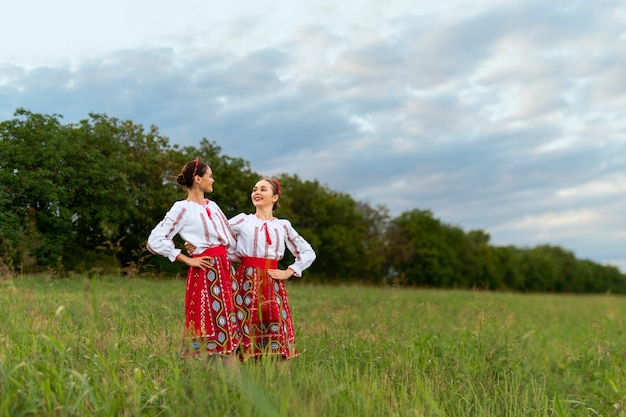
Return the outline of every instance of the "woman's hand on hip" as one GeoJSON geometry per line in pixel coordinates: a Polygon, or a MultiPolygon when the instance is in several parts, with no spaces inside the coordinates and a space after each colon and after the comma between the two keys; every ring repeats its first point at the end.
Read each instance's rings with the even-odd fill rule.
{"type": "Polygon", "coordinates": [[[294,271],[290,268],[289,268],[285,270],[275,269],[270,269],[267,271],[269,276],[273,279],[280,280],[286,280],[290,278],[290,277],[294,275],[294,271]]]}

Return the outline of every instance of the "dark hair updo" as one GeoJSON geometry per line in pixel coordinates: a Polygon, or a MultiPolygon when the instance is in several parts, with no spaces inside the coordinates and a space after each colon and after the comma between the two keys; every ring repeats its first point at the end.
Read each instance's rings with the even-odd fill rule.
{"type": "Polygon", "coordinates": [[[198,157],[195,158],[197,159],[187,162],[182,169],[176,180],[178,184],[186,187],[187,188],[191,188],[193,184],[195,176],[197,175],[201,177],[204,175],[209,167],[205,162],[200,161],[198,157]]]}

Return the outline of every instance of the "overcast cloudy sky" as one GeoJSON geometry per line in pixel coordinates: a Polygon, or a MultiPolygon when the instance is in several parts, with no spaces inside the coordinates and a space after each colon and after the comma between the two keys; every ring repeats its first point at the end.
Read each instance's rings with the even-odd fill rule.
{"type": "Polygon", "coordinates": [[[394,216],[411,209],[431,209],[440,220],[467,230],[482,229],[491,235],[491,244],[527,247],[548,243],[571,250],[579,258],[626,267],[626,5],[618,0],[462,0],[312,1],[110,0],[106,2],[22,0],[3,5],[0,33],[0,120],[10,119],[18,106],[37,113],[60,114],[68,124],[80,120],[95,112],[157,128],[175,144],[198,146],[201,138],[217,141],[226,155],[249,160],[254,171],[268,175],[286,172],[318,181],[372,205],[386,205],[394,216]]]}

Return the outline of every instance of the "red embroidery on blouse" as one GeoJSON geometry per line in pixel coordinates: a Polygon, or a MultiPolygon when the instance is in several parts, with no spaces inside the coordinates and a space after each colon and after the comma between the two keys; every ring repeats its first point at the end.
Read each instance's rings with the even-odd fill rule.
{"type": "MultiPolygon", "coordinates": [[[[206,242],[210,242],[210,233],[209,228],[204,216],[200,213],[200,219],[202,223],[205,236],[205,239],[208,241],[206,242]]],[[[210,216],[209,219],[211,219],[210,216]]]]}
{"type": "Polygon", "coordinates": [[[301,254],[297,245],[295,242],[295,238],[299,237],[297,235],[293,238],[289,235],[289,231],[287,226],[283,224],[283,229],[285,230],[287,238],[293,248],[293,254],[296,259],[298,262],[301,258],[301,254]]]}
{"type": "Polygon", "coordinates": [[[253,243],[253,257],[258,257],[258,249],[257,251],[258,245],[258,233],[259,229],[258,226],[255,226],[254,240],[253,243]]]}
{"type": "Polygon", "coordinates": [[[232,223],[232,226],[236,226],[246,221],[248,219],[244,216],[241,216],[240,219],[235,222],[232,223]]]}
{"type": "Polygon", "coordinates": [[[174,232],[176,228],[176,227],[183,217],[186,211],[186,208],[183,208],[180,212],[176,219],[174,221],[171,228],[166,235],[169,239],[173,238],[174,232]]]}
{"type": "MultiPolygon", "coordinates": [[[[235,235],[227,219],[224,214],[220,210],[215,212],[218,222],[219,220],[219,227],[221,227],[221,235],[218,231],[219,239],[222,244],[228,247],[231,245],[231,241],[235,239],[235,235]]],[[[218,225],[213,217],[212,221],[217,232],[218,229],[218,225]]]]}

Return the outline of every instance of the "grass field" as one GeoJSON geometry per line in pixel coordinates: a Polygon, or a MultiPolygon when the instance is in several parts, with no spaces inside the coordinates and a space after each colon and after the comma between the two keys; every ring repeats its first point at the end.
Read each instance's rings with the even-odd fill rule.
{"type": "Polygon", "coordinates": [[[21,277],[0,282],[0,416],[316,416],[626,416],[625,334],[626,298],[614,296],[530,295],[485,292],[288,284],[300,356],[289,363],[289,373],[269,363],[244,363],[234,371],[203,360],[180,360],[178,356],[182,335],[184,288],[183,280],[159,281],[107,277],[59,279],[47,277],[21,277]]]}

